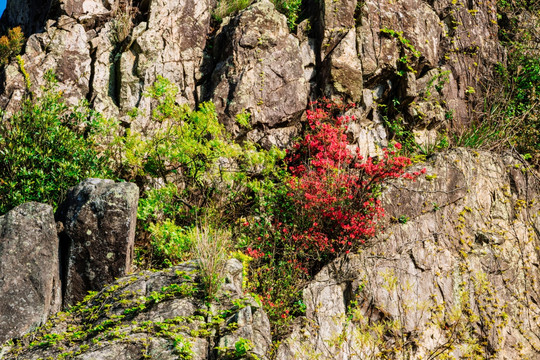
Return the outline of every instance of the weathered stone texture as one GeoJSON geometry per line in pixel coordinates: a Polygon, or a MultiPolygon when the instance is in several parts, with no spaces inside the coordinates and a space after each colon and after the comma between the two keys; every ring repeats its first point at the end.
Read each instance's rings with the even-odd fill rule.
{"type": "Polygon", "coordinates": [[[224,22],[217,34],[214,44],[214,54],[218,62],[212,75],[212,91],[210,96],[216,105],[218,112],[223,113],[229,126],[234,130],[234,116],[247,110],[251,115],[252,125],[264,128],[271,128],[284,125],[291,121],[299,119],[308,102],[309,86],[304,77],[304,70],[302,57],[299,51],[299,40],[289,33],[285,16],[277,12],[270,0],[263,0],[251,6],[237,16],[224,22]]]}
{"type": "Polygon", "coordinates": [[[336,261],[326,267],[303,292],[308,311],[289,339],[283,342],[278,353],[278,359],[360,359],[380,356],[385,350],[411,358],[430,358],[437,354],[463,358],[476,352],[480,357],[502,359],[537,358],[540,342],[537,337],[540,325],[537,320],[539,298],[538,247],[539,205],[536,200],[540,190],[538,180],[520,161],[509,156],[501,157],[483,152],[475,152],[458,149],[435,157],[426,166],[429,176],[414,183],[405,182],[391,186],[384,194],[389,225],[385,232],[359,253],[336,261]],[[375,328],[380,325],[385,338],[378,341],[375,328]]]}
{"type": "Polygon", "coordinates": [[[44,323],[49,316],[60,310],[61,302],[61,287],[59,273],[58,241],[52,206],[32,202],[21,205],[0,217],[0,343],[12,338],[16,338],[44,323]]]}
{"type": "Polygon", "coordinates": [[[140,359],[143,355],[156,359],[177,359],[184,355],[195,360],[229,358],[236,352],[235,343],[241,339],[250,341],[253,346],[248,356],[255,355],[261,360],[265,359],[270,343],[270,326],[266,314],[251,298],[242,296],[242,264],[237,260],[229,260],[224,274],[230,286],[219,293],[220,303],[209,308],[201,298],[196,283],[200,282],[197,262],[190,262],[159,272],[147,271],[119,279],[69,313],[61,313],[50,320],[49,327],[32,333],[32,339],[40,339],[47,334],[63,334],[57,344],[42,347],[28,346],[29,340],[24,338],[21,348],[6,346],[0,349],[0,359],[10,359],[15,351],[23,359],[58,358],[62,353],[73,352],[73,360],[140,359]],[[77,341],[67,341],[77,331],[77,341]],[[244,305],[240,309],[232,301],[244,305]]]}
{"type": "Polygon", "coordinates": [[[88,291],[96,291],[113,282],[117,277],[121,277],[130,272],[132,263],[138,198],[138,189],[136,185],[131,183],[115,183],[111,180],[87,179],[70,191],[65,202],[60,207],[56,214],[57,220],[63,223],[64,231],[60,234],[62,242],[62,249],[65,273],[64,305],[72,305],[84,298],[88,291]]]}

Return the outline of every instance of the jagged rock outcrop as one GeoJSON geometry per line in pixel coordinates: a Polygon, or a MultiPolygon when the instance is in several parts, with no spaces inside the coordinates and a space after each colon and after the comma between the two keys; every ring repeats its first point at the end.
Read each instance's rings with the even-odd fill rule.
{"type": "Polygon", "coordinates": [[[154,0],[149,2],[148,19],[135,26],[131,35],[133,43],[121,53],[118,71],[119,91],[118,98],[120,109],[125,112],[137,107],[142,110],[149,110],[149,100],[144,98],[143,94],[147,87],[155,82],[158,75],[166,78],[179,87],[177,98],[178,103],[186,103],[193,107],[198,101],[199,96],[197,88],[199,80],[205,75],[201,71],[204,59],[203,53],[210,30],[211,13],[217,1],[211,0],[198,1],[194,0],[154,0]]]}
{"type": "Polygon", "coordinates": [[[52,206],[32,202],[21,205],[0,217],[0,343],[12,338],[16,338],[33,329],[43,324],[49,316],[60,310],[61,304],[61,288],[59,272],[58,241],[52,206]]]}
{"type": "Polygon", "coordinates": [[[60,234],[63,274],[65,286],[63,301],[65,306],[74,304],[84,298],[88,291],[96,291],[111,283],[117,278],[125,275],[130,272],[132,264],[138,199],[138,187],[131,183],[116,183],[112,180],[88,179],[70,190],[64,203],[60,205],[56,215],[57,220],[63,224],[63,230],[60,234]]]}
{"type": "Polygon", "coordinates": [[[275,10],[274,5],[268,0],[262,0],[249,7],[237,16],[223,23],[217,34],[214,43],[214,54],[217,64],[212,75],[212,87],[211,96],[219,112],[224,114],[230,122],[236,115],[246,111],[251,114],[251,126],[258,126],[261,131],[254,130],[247,137],[259,141],[261,137],[270,135],[264,133],[264,129],[280,127],[300,118],[307,105],[309,93],[309,85],[304,76],[303,60],[299,50],[299,40],[289,33],[286,17],[275,10]]]}
{"type": "Polygon", "coordinates": [[[363,81],[362,64],[357,46],[355,23],[357,1],[353,0],[346,0],[340,1],[326,0],[319,2],[318,27],[320,46],[321,79],[324,87],[323,92],[329,95],[340,95],[354,102],[360,101],[362,97],[363,81]]]}
{"type": "Polygon", "coordinates": [[[219,293],[221,305],[208,308],[197,285],[199,278],[197,262],[191,262],[159,272],[145,272],[122,278],[65,313],[60,313],[49,321],[46,326],[30,334],[14,345],[5,347],[0,353],[0,359],[22,358],[27,359],[68,356],[74,359],[139,359],[144,356],[159,359],[171,359],[186,358],[197,359],[220,358],[254,355],[263,360],[270,344],[270,327],[267,316],[253,300],[233,290],[242,288],[242,264],[237,260],[230,260],[227,267],[226,282],[234,285],[219,293]],[[244,355],[234,345],[240,341],[248,350],[244,355]]]}
{"type": "Polygon", "coordinates": [[[395,223],[359,253],[336,261],[322,270],[304,292],[304,300],[307,307],[306,317],[300,320],[294,332],[280,347],[277,359],[353,359],[378,358],[386,353],[418,359],[435,358],[448,355],[454,358],[465,358],[473,355],[483,358],[510,359],[535,359],[540,355],[539,324],[538,320],[540,296],[538,267],[540,263],[538,255],[540,220],[538,199],[540,184],[535,174],[517,158],[459,149],[437,155],[426,164],[428,176],[413,183],[394,184],[384,194],[388,218],[395,223]]]}
{"type": "MultiPolygon", "coordinates": [[[[358,124],[363,130],[357,139],[365,137],[378,139],[365,146],[384,145],[383,118],[414,126],[420,143],[435,142],[437,129],[460,126],[474,117],[476,98],[481,95],[482,83],[490,79],[494,64],[506,58],[497,38],[496,5],[492,2],[471,1],[466,4],[444,0],[428,3],[418,0],[391,2],[340,0],[315,1],[307,6],[308,18],[299,25],[296,34],[290,33],[284,16],[278,13],[269,0],[260,0],[241,12],[223,20],[218,29],[211,15],[216,6],[216,0],[150,0],[130,2],[115,0],[102,1],[63,0],[48,6],[46,2],[29,10],[49,15],[43,32],[30,36],[23,59],[34,92],[39,94],[45,71],[52,70],[58,75],[60,89],[71,103],[86,98],[97,111],[121,119],[127,127],[146,128],[153,105],[152,100],[144,95],[146,89],[161,75],[180,88],[175,101],[194,107],[203,100],[214,100],[222,119],[236,135],[270,145],[286,146],[297,131],[295,124],[310,100],[326,94],[361,104],[358,124]],[[244,111],[251,112],[253,131],[237,128],[233,117],[244,111]],[[134,119],[126,114],[135,107],[140,110],[134,119]]],[[[25,89],[25,82],[19,64],[15,62],[5,68],[0,97],[0,103],[8,115],[17,109],[25,89]]],[[[5,17],[4,27],[18,21],[28,28],[31,15],[15,15],[28,12],[21,3],[10,0],[5,17]]]]}

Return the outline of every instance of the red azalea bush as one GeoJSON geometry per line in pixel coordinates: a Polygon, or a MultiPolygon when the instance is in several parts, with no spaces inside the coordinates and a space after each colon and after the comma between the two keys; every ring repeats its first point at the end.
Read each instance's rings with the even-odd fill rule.
{"type": "Polygon", "coordinates": [[[355,246],[376,234],[377,220],[385,214],[378,197],[385,181],[395,178],[415,179],[422,172],[408,173],[404,171],[411,163],[411,159],[397,154],[402,145],[398,143],[387,149],[382,149],[382,156],[377,159],[369,157],[365,159],[359,155],[359,147],[352,151],[346,134],[347,124],[356,119],[348,116],[331,116],[343,108],[327,101],[321,103],[314,103],[315,109],[307,111],[309,129],[306,135],[295,145],[286,160],[291,175],[287,183],[289,190],[288,195],[292,200],[297,210],[296,217],[302,218],[301,225],[297,223],[287,230],[293,243],[310,257],[319,260],[324,257],[349,252],[355,246]]]}
{"type": "Polygon", "coordinates": [[[336,104],[325,99],[312,104],[313,110],[307,110],[308,128],[304,136],[294,146],[285,159],[288,174],[284,180],[262,204],[264,209],[257,221],[247,227],[253,240],[246,253],[253,257],[253,287],[262,295],[270,315],[278,324],[301,309],[301,304],[295,307],[301,288],[302,281],[314,274],[324,265],[341,254],[350,252],[376,234],[378,220],[385,215],[379,197],[383,184],[390,179],[401,178],[414,179],[426,171],[408,173],[404,171],[411,163],[411,159],[398,155],[402,145],[398,143],[381,151],[381,157],[364,159],[356,148],[349,143],[346,133],[348,123],[356,119],[342,115],[351,105],[336,104]]]}

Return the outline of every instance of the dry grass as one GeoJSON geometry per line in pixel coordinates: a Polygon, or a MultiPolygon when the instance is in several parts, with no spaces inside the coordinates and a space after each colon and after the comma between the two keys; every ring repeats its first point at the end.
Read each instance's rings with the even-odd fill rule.
{"type": "Polygon", "coordinates": [[[192,242],[194,256],[198,259],[200,268],[201,284],[208,298],[214,298],[217,294],[224,279],[225,266],[229,256],[229,252],[232,246],[231,237],[230,232],[225,230],[217,229],[205,223],[199,226],[193,230],[194,237],[192,242]]]}

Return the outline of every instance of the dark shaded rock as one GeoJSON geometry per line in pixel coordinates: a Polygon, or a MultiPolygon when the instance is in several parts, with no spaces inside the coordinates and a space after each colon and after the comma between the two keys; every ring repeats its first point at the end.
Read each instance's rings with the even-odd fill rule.
{"type": "Polygon", "coordinates": [[[27,36],[37,32],[42,29],[48,17],[49,11],[51,7],[52,0],[7,0],[6,8],[0,20],[1,26],[1,30],[5,31],[10,28],[21,26],[22,30],[27,36]]]}
{"type": "Polygon", "coordinates": [[[111,180],[87,179],[77,186],[70,190],[65,201],[59,208],[56,215],[57,220],[62,222],[64,226],[64,232],[60,234],[62,245],[61,251],[63,255],[64,279],[64,305],[71,305],[83,299],[88,291],[99,289],[130,272],[132,264],[137,205],[138,201],[138,189],[136,185],[131,183],[115,183],[111,180]]]}
{"type": "Polygon", "coordinates": [[[58,241],[52,208],[48,205],[31,202],[18,206],[0,218],[0,343],[14,337],[18,337],[45,322],[48,316],[60,310],[61,302],[61,286],[59,274],[58,241]]]}

